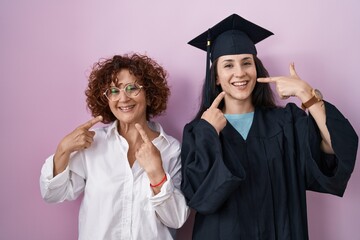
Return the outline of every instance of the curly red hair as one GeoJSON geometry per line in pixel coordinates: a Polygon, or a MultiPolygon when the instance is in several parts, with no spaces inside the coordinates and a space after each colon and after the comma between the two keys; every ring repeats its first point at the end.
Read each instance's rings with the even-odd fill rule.
{"type": "Polygon", "coordinates": [[[146,116],[147,120],[159,115],[166,110],[168,98],[170,95],[170,90],[167,83],[167,73],[162,66],[161,66],[148,56],[134,53],[135,54],[116,55],[108,59],[103,59],[94,64],[88,80],[88,86],[85,92],[86,98],[87,106],[91,113],[95,117],[101,115],[103,118],[103,123],[109,123],[115,121],[116,118],[111,111],[107,99],[103,94],[112,82],[116,82],[115,79],[116,74],[121,70],[126,69],[137,78],[145,90],[147,103],[146,116]]]}

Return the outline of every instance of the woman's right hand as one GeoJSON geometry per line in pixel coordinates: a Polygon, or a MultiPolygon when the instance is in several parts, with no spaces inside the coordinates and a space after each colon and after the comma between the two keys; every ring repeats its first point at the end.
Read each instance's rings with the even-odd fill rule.
{"type": "Polygon", "coordinates": [[[103,119],[102,116],[98,116],[81,125],[69,134],[64,137],[60,142],[57,148],[54,158],[54,176],[61,172],[65,169],[68,164],[69,158],[72,152],[85,149],[91,146],[95,132],[90,130],[91,126],[92,127],[103,119]]]}
{"type": "Polygon", "coordinates": [[[224,97],[225,96],[225,92],[221,92],[214,100],[210,107],[202,114],[201,119],[203,119],[210,123],[215,129],[217,131],[218,135],[222,129],[226,126],[227,121],[223,113],[219,108],[218,110],[218,106],[224,97]]]}
{"type": "Polygon", "coordinates": [[[90,131],[91,126],[92,127],[99,122],[102,121],[102,116],[98,116],[94,118],[76,128],[76,129],[62,139],[58,147],[59,148],[60,148],[62,152],[67,152],[69,153],[87,148],[92,144],[95,133],[94,131],[90,131]]]}

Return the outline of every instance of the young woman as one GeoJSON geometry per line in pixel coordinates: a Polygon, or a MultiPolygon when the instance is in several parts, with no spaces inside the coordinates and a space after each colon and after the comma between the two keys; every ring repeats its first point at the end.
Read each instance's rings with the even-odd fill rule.
{"type": "Polygon", "coordinates": [[[186,125],[183,132],[182,151],[182,183],[181,188],[190,207],[197,211],[193,231],[193,239],[228,239],[280,239],[308,239],[306,204],[306,190],[310,190],[342,196],[354,167],[358,143],[357,135],[347,119],[332,105],[324,100],[319,90],[314,89],[297,75],[294,64],[290,64],[290,76],[270,77],[257,56],[256,43],[270,36],[271,32],[252,23],[235,14],[233,14],[188,43],[207,52],[212,64],[210,73],[205,80],[201,106],[195,119],[186,125]],[[284,107],[277,107],[269,84],[275,84],[276,91],[281,98],[296,97],[302,101],[303,109],[290,102],[284,107]]]}
{"type": "Polygon", "coordinates": [[[181,181],[180,145],[178,141],[165,133],[160,124],[150,121],[151,118],[160,114],[166,109],[167,100],[170,93],[167,83],[165,70],[153,60],[146,56],[137,54],[121,56],[117,55],[111,58],[102,60],[95,64],[89,78],[88,87],[86,91],[87,105],[94,118],[80,126],[61,140],[54,155],[50,156],[46,161],[41,171],[40,184],[42,196],[47,202],[59,202],[76,199],[80,194],[84,193],[79,215],[79,239],[89,240],[110,239],[173,239],[174,235],[169,228],[180,228],[190,214],[184,197],[179,189],[181,181]],[[109,125],[93,130],[89,130],[98,122],[109,123],[109,125]]]}

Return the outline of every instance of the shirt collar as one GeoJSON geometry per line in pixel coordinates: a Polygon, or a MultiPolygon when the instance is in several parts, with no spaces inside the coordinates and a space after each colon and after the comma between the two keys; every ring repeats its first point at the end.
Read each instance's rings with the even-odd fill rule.
{"type": "Polygon", "coordinates": [[[117,122],[119,121],[115,120],[117,121],[112,122],[108,127],[106,131],[106,137],[110,137],[110,135],[116,133],[117,131],[117,122]]]}

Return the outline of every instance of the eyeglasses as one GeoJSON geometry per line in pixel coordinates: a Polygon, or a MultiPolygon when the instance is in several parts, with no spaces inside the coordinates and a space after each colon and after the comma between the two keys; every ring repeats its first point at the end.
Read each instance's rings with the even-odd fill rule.
{"type": "Polygon", "coordinates": [[[121,91],[124,91],[125,95],[130,98],[136,97],[140,92],[143,87],[135,82],[136,83],[129,83],[125,85],[122,89],[113,86],[109,88],[103,93],[109,101],[117,101],[120,99],[120,95],[121,91]]]}

